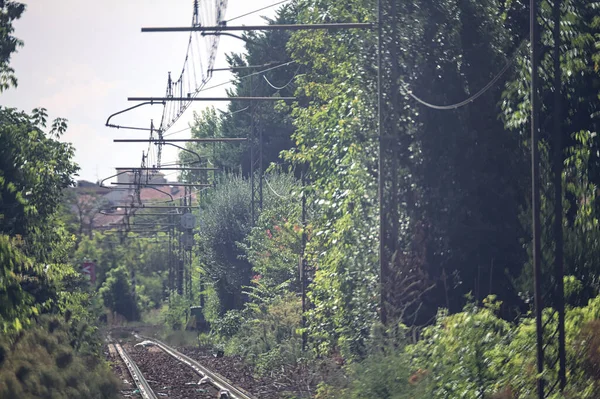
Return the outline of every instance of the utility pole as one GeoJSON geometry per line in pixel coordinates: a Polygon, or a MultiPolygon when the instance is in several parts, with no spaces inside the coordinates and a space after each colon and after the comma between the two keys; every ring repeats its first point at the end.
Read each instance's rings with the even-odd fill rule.
{"type": "Polygon", "coordinates": [[[174,227],[174,221],[173,216],[169,216],[169,223],[170,225],[168,237],[168,282],[168,291],[169,291],[168,295],[169,303],[171,300],[171,296],[175,288],[174,283],[174,276],[173,253],[173,249],[174,227]]]}
{"type": "MultiPolygon", "coordinates": [[[[250,106],[251,110],[250,139],[249,138],[250,148],[250,160],[251,166],[250,170],[251,188],[251,213],[252,227],[256,224],[259,214],[263,204],[263,165],[262,130],[260,127],[256,110],[256,103],[252,102],[250,106]]],[[[250,84],[251,96],[254,96],[255,90],[255,83],[254,76],[250,75],[250,84]]]]}
{"type": "Polygon", "coordinates": [[[539,163],[539,112],[540,108],[538,87],[539,83],[538,73],[539,63],[539,28],[537,20],[538,12],[538,0],[530,0],[530,24],[531,62],[532,67],[531,74],[531,155],[532,181],[532,240],[534,288],[534,298],[536,329],[537,381],[537,389],[539,398],[544,399],[544,381],[543,377],[544,363],[542,315],[543,308],[541,286],[541,255],[540,224],[540,186],[539,163]]]}
{"type": "MultiPolygon", "coordinates": [[[[179,228],[177,232],[178,238],[178,261],[177,284],[177,292],[180,296],[184,296],[184,268],[185,266],[183,258],[182,232],[179,228]]],[[[179,202],[180,207],[185,208],[182,199],[180,197],[179,202]]]]}
{"type": "Polygon", "coordinates": [[[564,281],[564,254],[563,221],[562,186],[563,160],[563,147],[562,136],[563,132],[562,103],[562,77],[560,59],[561,53],[560,48],[561,42],[560,33],[562,0],[553,0],[553,42],[554,95],[554,154],[553,163],[554,185],[554,226],[555,248],[555,285],[556,309],[558,313],[558,359],[559,367],[558,371],[559,387],[561,393],[566,388],[566,381],[565,314],[564,281]]]}
{"type": "Polygon", "coordinates": [[[307,272],[307,265],[305,257],[305,252],[307,241],[307,234],[306,230],[307,226],[306,191],[307,167],[305,163],[302,170],[301,175],[302,192],[301,203],[302,208],[301,213],[302,230],[301,243],[301,255],[299,261],[299,272],[301,291],[302,317],[301,321],[302,335],[302,351],[306,351],[307,348],[308,336],[306,329],[307,323],[306,313],[308,309],[306,296],[308,283],[307,272]]]}
{"type": "MultiPolygon", "coordinates": [[[[548,20],[542,13],[541,3],[546,0],[530,0],[531,86],[531,140],[532,184],[532,240],[535,314],[536,328],[537,391],[539,399],[549,398],[554,394],[557,387],[560,391],[564,391],[566,383],[565,312],[564,289],[564,252],[562,192],[563,153],[562,134],[563,129],[562,110],[562,77],[560,60],[561,54],[560,28],[562,0],[554,0],[548,8],[552,10],[552,65],[553,113],[552,120],[553,130],[550,141],[553,152],[551,157],[554,207],[553,211],[554,269],[550,278],[543,279],[542,267],[541,238],[540,158],[539,149],[541,132],[540,115],[542,108],[541,99],[547,97],[541,95],[544,88],[540,80],[539,70],[544,67],[541,56],[543,43],[538,19],[548,20]],[[544,299],[548,300],[552,312],[548,317],[548,322],[544,322],[542,315],[545,306],[544,299]],[[557,371],[557,378],[553,380],[553,373],[548,373],[546,369],[557,371]]],[[[550,75],[550,69],[545,69],[546,74],[550,75]]],[[[550,27],[546,22],[545,27],[550,27]]]]}
{"type": "Polygon", "coordinates": [[[394,234],[389,222],[390,207],[393,203],[393,197],[398,194],[385,189],[390,182],[390,172],[393,173],[388,166],[390,156],[395,157],[395,153],[390,154],[389,143],[392,137],[387,128],[386,121],[383,78],[384,74],[384,18],[386,11],[384,7],[385,0],[377,0],[377,95],[379,152],[378,161],[378,192],[379,214],[379,253],[380,281],[379,285],[380,293],[380,321],[385,326],[388,321],[388,313],[387,309],[389,299],[388,290],[391,260],[393,255],[391,251],[395,241],[394,234]]]}

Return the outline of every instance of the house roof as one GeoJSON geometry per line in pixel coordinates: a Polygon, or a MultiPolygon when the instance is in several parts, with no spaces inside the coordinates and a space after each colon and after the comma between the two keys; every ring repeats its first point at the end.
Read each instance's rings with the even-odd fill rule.
{"type": "MultiPolygon", "coordinates": [[[[166,184],[163,186],[147,187],[140,189],[140,199],[142,203],[148,205],[167,206],[172,203],[179,204],[179,200],[185,196],[185,191],[179,187],[173,187],[166,184]],[[172,196],[173,202],[170,201],[172,196]]],[[[116,210],[112,213],[99,214],[94,222],[95,229],[103,229],[114,228],[114,224],[123,222],[125,215],[123,210],[116,210]]],[[[121,190],[126,193],[120,201],[110,201],[112,206],[124,205],[125,208],[131,205],[132,196],[135,192],[132,190],[121,190]]],[[[197,193],[191,193],[191,203],[196,203],[197,193]]]]}

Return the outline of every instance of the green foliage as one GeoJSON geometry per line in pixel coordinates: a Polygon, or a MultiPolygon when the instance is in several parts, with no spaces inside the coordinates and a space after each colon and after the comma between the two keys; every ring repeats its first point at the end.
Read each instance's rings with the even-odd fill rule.
{"type": "Polygon", "coordinates": [[[222,312],[229,309],[240,308],[244,304],[241,292],[242,286],[249,284],[251,275],[251,265],[244,259],[240,259],[243,253],[237,243],[242,242],[250,230],[250,186],[248,181],[236,176],[229,176],[207,197],[207,201],[199,216],[200,233],[199,238],[200,251],[207,275],[212,279],[222,312]]]}
{"type": "Polygon", "coordinates": [[[260,220],[253,231],[251,226],[250,197],[250,182],[240,176],[230,175],[221,182],[214,191],[208,194],[199,215],[200,232],[198,237],[200,246],[199,257],[206,276],[212,283],[212,288],[217,295],[220,313],[230,309],[241,309],[245,301],[245,296],[241,288],[249,285],[252,277],[269,269],[268,278],[275,285],[292,278],[292,272],[297,266],[298,238],[292,227],[298,224],[298,205],[292,195],[297,189],[297,184],[292,176],[284,174],[274,174],[268,177],[269,189],[265,187],[263,205],[260,220]],[[268,241],[265,234],[272,224],[274,233],[280,238],[282,242],[268,241]],[[271,249],[274,258],[260,262],[261,257],[271,249]],[[284,229],[290,233],[283,239],[284,229]],[[275,228],[275,224],[281,229],[281,235],[275,228]],[[291,243],[295,246],[285,247],[291,243]]]}
{"type": "MultiPolygon", "coordinates": [[[[599,293],[595,275],[596,265],[592,259],[597,257],[598,228],[593,227],[598,211],[594,190],[600,176],[600,147],[597,134],[600,128],[597,110],[600,105],[598,95],[599,71],[597,62],[599,53],[597,44],[600,31],[597,21],[597,11],[600,4],[596,1],[583,2],[567,0],[562,2],[561,17],[561,51],[560,64],[562,72],[562,81],[560,109],[555,109],[553,101],[545,97],[539,120],[550,122],[555,114],[560,116],[562,139],[560,151],[564,164],[563,178],[564,208],[565,266],[567,273],[575,276],[584,284],[579,295],[571,298],[573,303],[582,304],[599,293]]],[[[529,147],[530,111],[529,88],[530,71],[529,54],[523,50],[519,55],[515,74],[507,84],[502,104],[502,116],[507,128],[519,134],[525,145],[529,147]]],[[[545,249],[542,260],[544,271],[553,268],[553,253],[552,232],[554,196],[550,163],[552,154],[556,149],[550,135],[553,131],[550,125],[544,126],[541,131],[542,214],[542,226],[548,226],[542,230],[542,242],[545,249]]],[[[517,14],[523,7],[525,2],[515,1],[511,7],[514,17],[508,26],[525,31],[528,22],[519,18],[517,14]]],[[[525,232],[523,240],[531,257],[529,224],[531,219],[530,203],[523,205],[525,232]]],[[[541,61],[541,69],[552,70],[554,59],[552,51],[545,51],[541,61]]],[[[554,90],[552,76],[542,76],[540,83],[544,93],[550,93],[554,90]]],[[[545,46],[551,47],[553,43],[550,29],[542,29],[542,40],[545,46]]],[[[529,265],[524,267],[525,289],[531,291],[532,281],[529,265]]],[[[545,5],[541,11],[543,18],[550,18],[552,10],[545,5]]]]}
{"type": "Polygon", "coordinates": [[[184,297],[175,293],[172,293],[167,307],[164,311],[164,323],[173,330],[183,330],[190,316],[190,302],[184,297]]]}
{"type": "Polygon", "coordinates": [[[303,229],[301,221],[300,188],[292,176],[280,174],[266,177],[269,186],[268,201],[265,207],[260,214],[257,224],[246,238],[242,246],[248,260],[251,264],[255,279],[260,279],[261,283],[269,287],[274,287],[286,283],[289,291],[295,291],[299,290],[298,271],[298,262],[301,255],[301,240],[303,229]]]}
{"type": "Polygon", "coordinates": [[[8,88],[17,86],[17,80],[12,69],[9,64],[11,56],[17,49],[23,45],[22,41],[12,35],[14,31],[13,22],[20,18],[25,9],[25,4],[9,0],[5,0],[0,3],[0,93],[8,88]]]}
{"type": "MultiPolygon", "coordinates": [[[[28,324],[30,317],[43,312],[64,312],[66,302],[83,303],[82,282],[68,263],[73,242],[58,215],[63,190],[71,184],[73,175],[78,169],[72,160],[73,147],[57,140],[67,127],[64,120],[55,121],[49,134],[44,132],[46,113],[44,109],[34,110],[31,115],[6,108],[0,108],[0,201],[1,206],[0,223],[2,270],[2,284],[0,292],[3,297],[1,309],[3,332],[16,331],[28,324]]],[[[79,315],[86,312],[76,306],[71,311],[79,315]]]]}
{"type": "Polygon", "coordinates": [[[34,298],[27,292],[23,288],[21,284],[24,278],[23,273],[27,273],[35,267],[30,259],[25,256],[18,247],[16,240],[10,238],[4,235],[0,235],[0,304],[0,325],[4,334],[11,332],[17,332],[23,328],[23,323],[28,323],[31,316],[39,313],[39,304],[34,303],[34,298]]]}
{"type": "MultiPolygon", "coordinates": [[[[375,175],[377,154],[373,108],[374,82],[365,52],[374,45],[374,35],[366,31],[340,32],[308,31],[294,34],[288,44],[288,50],[308,72],[297,79],[298,87],[296,94],[301,99],[292,111],[296,129],[292,137],[296,147],[285,154],[285,159],[301,167],[307,165],[310,186],[305,190],[312,215],[311,222],[307,229],[308,239],[306,258],[315,275],[309,295],[313,306],[309,314],[309,336],[320,352],[325,353],[341,344],[345,355],[364,354],[364,341],[376,316],[377,298],[377,217],[375,204],[377,196],[375,175]]],[[[347,22],[362,22],[370,17],[369,5],[362,1],[334,2],[299,2],[299,23],[318,23],[336,20],[347,22]]]]}
{"type": "Polygon", "coordinates": [[[362,362],[354,364],[348,367],[349,387],[340,391],[334,391],[325,398],[341,398],[364,399],[372,398],[391,399],[407,399],[420,398],[424,389],[424,383],[419,379],[420,373],[411,374],[410,360],[408,355],[400,351],[377,351],[362,362]]]}
{"type": "MultiPolygon", "coordinates": [[[[65,189],[72,185],[74,175],[79,168],[73,163],[74,147],[59,140],[67,128],[67,120],[60,118],[54,120],[46,133],[47,112],[44,108],[35,109],[29,114],[9,108],[0,107],[0,329],[0,397],[37,398],[41,397],[64,398],[117,398],[119,384],[99,356],[101,344],[95,324],[99,315],[97,297],[89,291],[87,283],[71,264],[76,239],[70,234],[60,209],[65,189]]],[[[22,43],[13,36],[13,22],[21,16],[26,6],[13,1],[0,1],[0,92],[17,84],[13,69],[9,65],[11,55],[22,43]]]]}
{"type": "MultiPolygon", "coordinates": [[[[347,398],[408,398],[419,399],[478,398],[495,399],[531,398],[536,397],[536,352],[535,321],[530,315],[514,323],[507,322],[496,315],[501,305],[491,296],[480,306],[473,302],[467,305],[462,312],[450,315],[444,310],[440,310],[435,324],[424,329],[418,342],[407,346],[400,328],[396,335],[379,336],[375,333],[369,341],[369,356],[363,360],[351,363],[344,367],[346,378],[338,380],[334,383],[322,383],[316,395],[320,399],[347,398]]],[[[567,352],[569,385],[563,396],[555,392],[551,398],[589,399],[598,397],[600,390],[598,382],[600,366],[598,333],[600,326],[600,297],[591,300],[585,307],[568,308],[566,316],[567,352]]],[[[548,334],[556,325],[556,318],[550,320],[552,312],[546,308],[542,320],[549,323],[548,334]]],[[[554,380],[557,376],[555,372],[546,371],[548,380],[554,380]]]]}
{"type": "Polygon", "coordinates": [[[105,306],[123,316],[129,321],[139,320],[139,308],[132,291],[131,281],[129,273],[125,267],[120,266],[109,271],[106,279],[98,291],[104,302],[105,306]]]}
{"type": "Polygon", "coordinates": [[[248,303],[245,309],[240,313],[236,311],[229,311],[225,316],[215,327],[214,331],[219,334],[225,349],[225,354],[238,354],[244,357],[246,361],[255,366],[256,373],[265,374],[284,365],[295,365],[302,361],[301,344],[301,336],[297,333],[300,326],[301,310],[300,302],[295,294],[289,293],[282,296],[260,302],[248,303]]]}
{"type": "MultiPolygon", "coordinates": [[[[0,221],[0,230],[11,235],[30,235],[39,240],[36,244],[45,238],[42,231],[56,210],[62,199],[62,191],[73,183],[72,176],[79,169],[72,161],[74,153],[73,145],[57,140],[63,130],[47,134],[41,129],[45,127],[45,110],[41,109],[31,115],[5,108],[0,108],[0,139],[3,144],[0,148],[0,198],[5,206],[3,213],[4,217],[0,221]]],[[[42,248],[36,248],[40,255],[44,255],[42,248]]],[[[28,250],[33,253],[34,248],[28,250]]]]}
{"type": "Polygon", "coordinates": [[[241,326],[243,322],[242,313],[238,310],[229,310],[211,324],[211,331],[218,336],[227,339],[232,337],[239,332],[241,326]]]}
{"type": "Polygon", "coordinates": [[[434,398],[461,397],[474,399],[489,396],[499,391],[503,386],[498,384],[504,371],[499,362],[495,364],[499,357],[508,361],[508,354],[504,351],[514,337],[511,324],[500,319],[496,314],[500,304],[492,297],[484,302],[484,307],[480,308],[474,304],[467,305],[464,311],[450,316],[444,311],[439,312],[435,326],[428,327],[423,331],[421,340],[407,350],[415,360],[413,365],[428,372],[432,386],[431,393],[434,398]]]}
{"type": "Polygon", "coordinates": [[[563,181],[567,198],[574,198],[576,201],[565,201],[567,215],[571,215],[565,224],[565,264],[568,273],[572,274],[580,281],[587,292],[581,292],[579,297],[588,297],[600,293],[600,282],[598,278],[600,270],[596,261],[600,255],[600,203],[597,197],[597,187],[591,177],[591,171],[589,167],[592,157],[593,148],[597,133],[593,133],[589,131],[574,132],[574,144],[567,151],[563,181]]]}
{"type": "Polygon", "coordinates": [[[121,242],[117,241],[113,235],[94,232],[92,237],[85,235],[79,237],[79,244],[72,257],[77,264],[85,259],[95,261],[96,267],[97,287],[102,286],[112,270],[121,267],[131,275],[135,274],[135,296],[140,312],[149,312],[160,307],[163,302],[167,297],[168,271],[165,266],[168,262],[168,250],[167,243],[163,240],[155,242],[149,240],[133,239],[127,239],[121,242]]]}
{"type": "Polygon", "coordinates": [[[98,353],[90,350],[89,346],[82,346],[82,342],[99,342],[98,337],[89,331],[89,327],[51,317],[43,317],[29,329],[20,334],[16,340],[10,341],[5,334],[0,340],[0,348],[3,355],[0,361],[0,398],[72,398],[117,399],[119,392],[119,383],[106,364],[99,360],[98,353]]]}

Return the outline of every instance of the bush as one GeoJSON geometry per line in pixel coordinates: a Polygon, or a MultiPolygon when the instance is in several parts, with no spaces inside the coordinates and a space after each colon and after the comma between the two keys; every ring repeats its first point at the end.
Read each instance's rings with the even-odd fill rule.
{"type": "Polygon", "coordinates": [[[129,321],[139,320],[140,312],[136,301],[133,294],[129,274],[124,265],[108,271],[107,277],[99,291],[103,299],[105,306],[115,312],[124,316],[129,321]]]}
{"type": "MultiPolygon", "coordinates": [[[[404,345],[403,330],[399,329],[395,334],[372,334],[367,348],[368,356],[360,362],[353,362],[342,368],[347,377],[320,384],[317,393],[317,399],[356,398],[373,398],[394,399],[398,398],[431,399],[463,398],[468,399],[504,399],[531,398],[536,396],[536,340],[534,319],[529,315],[514,323],[500,319],[496,313],[501,305],[490,296],[481,306],[471,302],[459,313],[449,315],[443,309],[439,312],[435,324],[424,329],[418,342],[411,345],[404,345]]],[[[563,397],[556,392],[549,398],[591,399],[600,397],[600,297],[596,297],[583,307],[568,308],[566,314],[566,335],[568,385],[563,397]]],[[[550,334],[556,327],[556,317],[550,308],[543,311],[543,322],[549,324],[545,334],[550,334]]],[[[547,367],[545,374],[548,381],[555,381],[557,377],[556,370],[547,367]]]]}
{"type": "MultiPolygon", "coordinates": [[[[0,370],[0,397],[25,399],[32,398],[83,398],[106,399],[118,398],[119,383],[106,364],[100,361],[97,354],[80,349],[72,331],[81,331],[83,326],[77,326],[49,317],[45,317],[31,328],[24,331],[11,343],[5,335],[0,341],[3,355],[0,370]]],[[[99,342],[98,337],[87,339],[99,342]]]]}
{"type": "Polygon", "coordinates": [[[183,330],[190,316],[190,303],[186,298],[180,295],[173,293],[167,306],[164,310],[164,321],[165,325],[173,330],[183,330]]]}
{"type": "Polygon", "coordinates": [[[212,331],[217,335],[223,338],[230,338],[237,334],[242,324],[242,313],[238,310],[230,310],[225,313],[221,318],[215,320],[212,324],[212,331]]]}
{"type": "Polygon", "coordinates": [[[303,355],[301,351],[301,337],[298,331],[300,327],[301,313],[300,301],[295,294],[290,293],[271,299],[266,303],[248,303],[243,311],[228,311],[224,317],[212,323],[212,334],[216,337],[215,341],[218,346],[224,347],[226,355],[241,355],[249,363],[255,367],[258,374],[264,374],[282,365],[295,365],[302,361],[303,355]]]}

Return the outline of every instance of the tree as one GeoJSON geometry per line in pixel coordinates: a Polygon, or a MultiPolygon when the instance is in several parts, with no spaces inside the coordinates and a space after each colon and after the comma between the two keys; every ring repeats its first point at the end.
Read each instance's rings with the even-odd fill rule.
{"type": "MultiPolygon", "coordinates": [[[[17,397],[64,396],[114,398],[118,391],[117,382],[99,360],[99,342],[90,306],[93,298],[80,274],[69,263],[73,242],[58,214],[64,190],[73,183],[73,175],[79,169],[73,162],[73,146],[58,140],[67,128],[66,120],[58,118],[52,123],[49,133],[45,132],[47,115],[44,109],[36,109],[29,114],[0,106],[0,327],[2,334],[0,345],[0,397],[17,397]]],[[[23,4],[8,0],[0,0],[0,92],[18,83],[9,63],[11,55],[22,43],[13,36],[13,21],[20,17],[25,8],[23,4]]]]}
{"type": "MultiPolygon", "coordinates": [[[[374,36],[369,32],[362,31],[342,32],[308,31],[294,34],[287,46],[292,56],[308,72],[297,80],[298,88],[295,94],[299,99],[292,113],[296,129],[292,137],[296,146],[285,155],[286,160],[300,167],[307,167],[310,184],[305,190],[313,216],[306,251],[307,264],[316,271],[309,293],[312,306],[308,315],[310,336],[316,348],[324,352],[341,348],[344,355],[365,354],[365,341],[377,316],[378,291],[377,254],[377,195],[375,173],[377,161],[376,133],[374,115],[374,76],[371,63],[374,59],[369,53],[374,47],[374,36]]],[[[325,2],[301,2],[298,8],[298,23],[315,23],[336,21],[357,22],[368,20],[371,11],[369,5],[361,1],[323,3],[325,2]]]]}
{"type": "Polygon", "coordinates": [[[200,247],[200,254],[208,275],[215,285],[220,306],[223,311],[231,309],[240,309],[244,302],[241,287],[249,285],[251,276],[251,265],[246,259],[240,258],[243,253],[238,246],[238,242],[242,242],[249,232],[251,227],[250,212],[250,188],[247,181],[238,176],[232,175],[223,180],[209,196],[199,216],[199,223],[201,227],[199,239],[200,247]]]}
{"type": "Polygon", "coordinates": [[[100,215],[100,211],[106,207],[109,201],[101,195],[93,191],[81,190],[74,189],[67,192],[66,197],[66,204],[70,209],[67,210],[75,213],[78,234],[81,238],[85,234],[91,238],[93,233],[95,219],[100,215]]]}
{"type": "Polygon", "coordinates": [[[286,291],[299,292],[300,288],[298,262],[302,252],[302,236],[304,229],[301,219],[301,188],[296,180],[291,175],[282,173],[268,176],[268,201],[261,213],[255,226],[245,238],[241,246],[244,250],[246,259],[252,264],[253,281],[259,281],[269,291],[285,285],[286,291]]]}
{"type": "MultiPolygon", "coordinates": [[[[344,342],[348,353],[364,354],[364,341],[377,317],[379,278],[392,295],[385,300],[390,318],[418,325],[429,322],[441,305],[453,312],[462,309],[468,291],[480,299],[495,291],[503,301],[503,315],[512,316],[524,306],[512,281],[519,276],[527,257],[522,245],[523,232],[519,216],[528,182],[527,155],[520,136],[507,134],[503,123],[498,117],[503,84],[495,85],[467,107],[444,111],[430,109],[412,95],[434,104],[455,104],[483,88],[499,70],[498,66],[518,50],[524,34],[513,18],[521,5],[494,1],[439,1],[385,2],[383,78],[386,166],[397,172],[395,180],[385,180],[385,198],[395,198],[397,207],[389,211],[391,236],[398,234],[388,276],[378,276],[377,190],[378,157],[375,35],[371,32],[295,32],[287,46],[294,58],[310,72],[298,80],[298,104],[293,108],[295,148],[287,153],[288,160],[302,166],[307,163],[311,182],[310,192],[317,211],[309,247],[310,260],[317,270],[311,293],[314,308],[310,312],[313,337],[325,346],[344,342]]],[[[298,4],[300,23],[317,23],[336,21],[361,22],[376,20],[371,2],[303,1],[298,4]]]]}
{"type": "MultiPolygon", "coordinates": [[[[0,221],[0,231],[10,235],[28,236],[27,253],[48,250],[48,240],[52,234],[47,224],[55,214],[62,200],[63,190],[73,184],[73,176],[79,168],[73,161],[74,149],[72,145],[58,140],[67,128],[65,119],[56,119],[47,135],[43,130],[46,126],[47,115],[45,109],[35,109],[31,115],[8,108],[0,108],[0,180],[0,199],[3,205],[2,213],[3,217],[0,221]],[[44,237],[43,232],[50,233],[44,237]]],[[[37,254],[43,256],[42,252],[37,254]]]]}
{"type": "Polygon", "coordinates": [[[9,65],[11,56],[17,49],[23,45],[22,41],[12,35],[14,31],[13,22],[20,18],[25,9],[25,4],[9,0],[2,0],[0,3],[0,93],[8,88],[17,86],[17,79],[12,68],[9,65]]]}
{"type": "Polygon", "coordinates": [[[99,291],[99,293],[103,299],[105,306],[117,313],[123,316],[129,321],[139,320],[139,309],[134,296],[128,271],[125,267],[121,266],[108,271],[107,277],[99,291]]]}
{"type": "MultiPolygon", "coordinates": [[[[554,221],[554,179],[551,165],[553,152],[558,151],[564,163],[563,180],[563,228],[565,248],[565,273],[577,276],[584,284],[584,288],[574,300],[578,303],[583,303],[600,292],[596,281],[597,267],[597,227],[594,226],[599,215],[600,205],[594,193],[595,188],[600,182],[600,143],[597,133],[600,129],[597,110],[600,106],[597,90],[600,79],[600,52],[596,46],[600,32],[598,12],[600,5],[598,1],[583,2],[575,0],[564,1],[560,17],[565,23],[561,24],[561,48],[560,67],[562,71],[561,108],[555,109],[553,99],[554,92],[552,75],[541,74],[540,86],[544,95],[540,118],[541,123],[540,164],[542,187],[541,193],[542,243],[542,274],[546,277],[542,285],[548,288],[554,265],[554,246],[552,225],[554,221]],[[557,148],[551,136],[554,126],[553,116],[558,113],[561,117],[561,147],[557,148]]],[[[528,90],[530,75],[530,66],[527,53],[519,56],[514,76],[507,85],[502,104],[502,117],[507,129],[520,136],[529,148],[530,106],[528,90]]],[[[518,281],[520,289],[531,296],[533,291],[533,277],[531,273],[531,206],[528,200],[522,211],[523,228],[528,255],[528,263],[518,281]]],[[[541,58],[541,69],[552,71],[554,59],[550,51],[541,58]]],[[[541,29],[544,46],[552,46],[554,42],[550,29],[541,29]]],[[[527,21],[509,20],[511,30],[526,31],[527,21]]],[[[542,8],[543,17],[550,20],[550,9],[542,8]]],[[[513,7],[523,9],[526,5],[516,1],[513,7]]]]}
{"type": "MultiPolygon", "coordinates": [[[[295,278],[292,274],[296,271],[298,259],[292,255],[298,251],[298,232],[292,229],[299,211],[298,206],[293,205],[294,198],[290,194],[298,187],[292,175],[271,175],[269,179],[270,190],[265,191],[262,219],[253,230],[250,218],[250,181],[235,175],[230,175],[219,184],[213,192],[208,195],[198,217],[200,227],[198,256],[207,279],[213,283],[219,303],[220,313],[233,309],[241,309],[248,298],[243,291],[249,286],[253,277],[258,273],[270,274],[266,279],[270,281],[272,286],[295,278]],[[273,241],[266,240],[267,226],[281,222],[281,232],[287,228],[285,220],[273,220],[274,216],[289,218],[289,236],[278,244],[273,241]],[[269,250],[281,252],[270,259],[259,260],[269,250]],[[282,247],[289,243],[295,244],[290,248],[282,247]],[[282,200],[279,196],[291,197],[282,200]]],[[[274,235],[281,237],[273,226],[274,235]]]]}
{"type": "MultiPolygon", "coordinates": [[[[0,183],[0,234],[6,237],[4,252],[5,260],[4,265],[7,276],[16,275],[19,287],[4,287],[2,295],[8,296],[5,306],[12,302],[15,309],[21,308],[11,296],[18,296],[20,301],[26,300],[38,311],[57,311],[60,300],[59,286],[73,268],[67,264],[72,243],[57,212],[62,199],[62,191],[72,183],[72,176],[78,168],[72,161],[73,151],[72,145],[60,142],[58,138],[66,128],[65,120],[55,120],[49,135],[43,131],[46,115],[44,110],[36,110],[30,115],[10,109],[0,108],[0,183]],[[59,274],[51,272],[54,268],[65,270],[59,274]]],[[[17,314],[10,316],[15,320],[20,319],[22,323],[31,313],[17,314]]]]}

